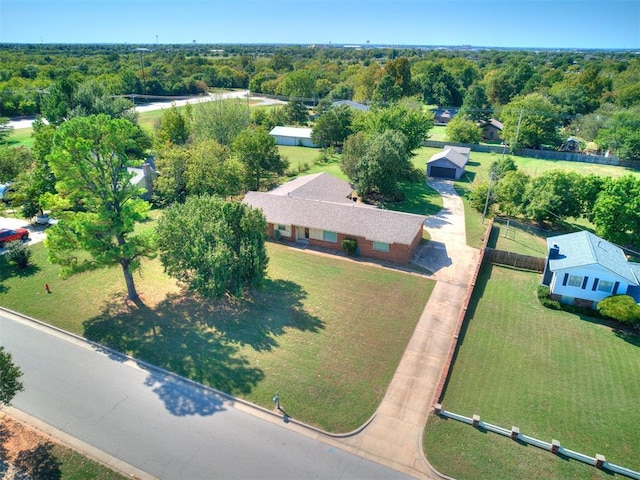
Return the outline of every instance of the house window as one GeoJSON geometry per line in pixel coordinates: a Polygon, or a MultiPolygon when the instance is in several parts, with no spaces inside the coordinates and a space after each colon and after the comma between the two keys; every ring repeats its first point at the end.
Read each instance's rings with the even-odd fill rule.
{"type": "Polygon", "coordinates": [[[379,242],[373,241],[372,243],[372,247],[374,251],[387,252],[389,252],[389,244],[384,242],[379,242]]]}
{"type": "Polygon", "coordinates": [[[287,230],[286,225],[279,224],[277,227],[277,229],[281,231],[285,231],[287,230]]]}
{"type": "Polygon", "coordinates": [[[327,231],[323,231],[323,241],[334,243],[337,243],[337,233],[335,232],[327,231]]]}
{"type": "Polygon", "coordinates": [[[582,276],[570,275],[569,274],[568,284],[569,286],[576,287],[580,288],[582,286],[583,278],[582,276]]]}
{"type": "Polygon", "coordinates": [[[601,292],[611,293],[613,286],[613,282],[602,280],[600,280],[598,284],[597,290],[601,292]]]}

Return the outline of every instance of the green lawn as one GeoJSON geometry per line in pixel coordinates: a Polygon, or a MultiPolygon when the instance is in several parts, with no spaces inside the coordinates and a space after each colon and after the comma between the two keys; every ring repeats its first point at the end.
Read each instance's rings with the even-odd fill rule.
{"type": "Polygon", "coordinates": [[[32,147],[34,142],[32,136],[33,130],[30,126],[29,128],[14,129],[7,139],[9,146],[19,146],[32,147]]]}
{"type": "Polygon", "coordinates": [[[124,303],[124,285],[121,272],[117,268],[85,273],[63,280],[57,276],[57,268],[47,263],[43,244],[33,245],[34,268],[18,275],[0,258],[0,305],[40,319],[198,381],[270,408],[275,391],[280,390],[282,406],[292,417],[341,433],[356,428],[372,415],[383,396],[433,287],[433,282],[421,276],[288,248],[280,244],[269,243],[270,266],[265,287],[249,299],[239,302],[218,303],[200,300],[181,293],[164,273],[158,260],[145,262],[136,280],[143,303],[140,307],[124,303]],[[44,290],[46,282],[53,292],[47,296],[44,290]]]}
{"type": "MultiPolygon", "coordinates": [[[[640,337],[627,335],[591,318],[545,309],[537,302],[536,290],[540,275],[486,264],[482,269],[469,309],[467,323],[461,335],[461,343],[443,401],[444,409],[468,416],[479,414],[484,421],[505,427],[518,426],[522,433],[547,441],[558,439],[564,447],[593,456],[597,453],[605,455],[607,460],[640,471],[640,411],[637,407],[640,393],[640,337]]],[[[425,432],[425,450],[429,459],[437,469],[458,479],[531,478],[599,478],[600,473],[577,462],[563,460],[530,446],[524,446],[490,433],[482,433],[468,426],[432,417],[425,432]]]]}

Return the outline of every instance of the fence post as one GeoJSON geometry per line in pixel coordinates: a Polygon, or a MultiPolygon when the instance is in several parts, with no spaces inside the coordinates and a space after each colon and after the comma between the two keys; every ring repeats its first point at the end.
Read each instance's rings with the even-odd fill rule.
{"type": "Polygon", "coordinates": [[[478,427],[480,422],[480,416],[476,414],[474,414],[472,418],[472,426],[474,427],[478,427]]]}

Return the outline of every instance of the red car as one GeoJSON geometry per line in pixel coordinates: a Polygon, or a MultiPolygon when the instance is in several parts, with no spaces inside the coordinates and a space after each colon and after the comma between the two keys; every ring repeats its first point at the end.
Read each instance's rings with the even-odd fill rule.
{"type": "Polygon", "coordinates": [[[0,248],[3,248],[7,244],[14,241],[24,241],[28,240],[29,236],[29,230],[22,228],[17,228],[15,229],[0,229],[0,248]]]}

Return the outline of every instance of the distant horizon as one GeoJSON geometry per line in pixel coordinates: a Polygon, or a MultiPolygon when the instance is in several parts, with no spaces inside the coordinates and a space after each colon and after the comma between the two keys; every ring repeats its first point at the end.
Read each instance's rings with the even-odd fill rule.
{"type": "Polygon", "coordinates": [[[194,42],[198,44],[262,44],[321,45],[336,44],[406,46],[494,46],[498,48],[533,49],[629,50],[640,49],[640,1],[633,0],[233,0],[65,0],[0,0],[0,44],[88,44],[187,45],[194,42]]]}
{"type": "Polygon", "coordinates": [[[475,50],[479,49],[490,50],[534,50],[557,51],[611,51],[632,52],[637,51],[640,56],[640,47],[631,48],[619,47],[555,47],[533,46],[510,46],[455,44],[450,45],[438,44],[356,44],[347,42],[323,43],[268,42],[213,42],[191,43],[187,42],[179,43],[157,43],[113,42],[0,42],[0,45],[34,45],[38,46],[57,45],[84,45],[89,46],[94,45],[99,46],[103,45],[112,46],[143,46],[147,47],[180,46],[291,46],[314,48],[322,48],[327,47],[361,49],[388,48],[444,49],[475,50]]]}

